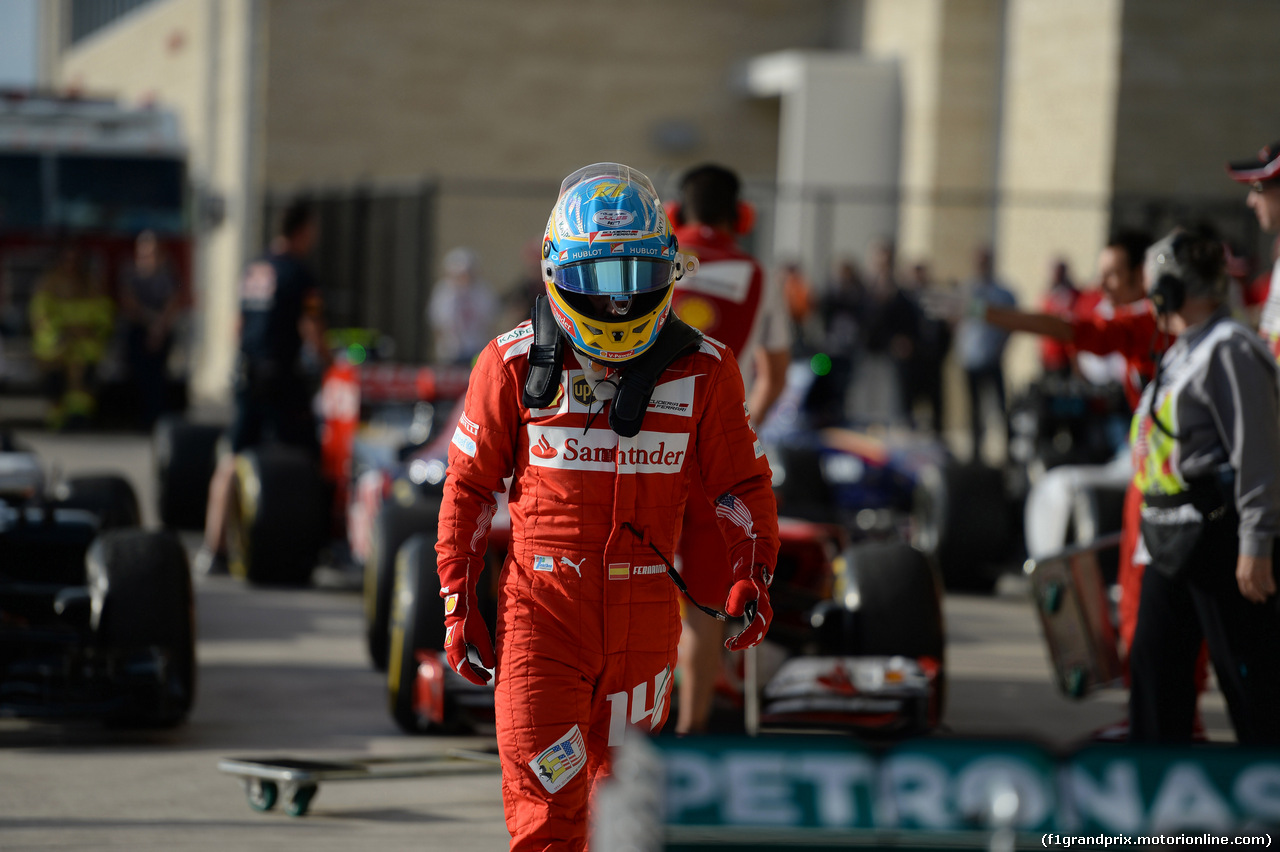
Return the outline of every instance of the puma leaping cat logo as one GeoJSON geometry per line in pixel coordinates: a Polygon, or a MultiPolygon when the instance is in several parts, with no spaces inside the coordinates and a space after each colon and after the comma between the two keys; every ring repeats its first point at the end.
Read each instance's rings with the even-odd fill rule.
{"type": "Polygon", "coordinates": [[[572,560],[571,560],[566,557],[561,557],[560,562],[573,568],[579,577],[581,578],[581,564],[585,561],[585,557],[579,559],[576,565],[572,560]]]}

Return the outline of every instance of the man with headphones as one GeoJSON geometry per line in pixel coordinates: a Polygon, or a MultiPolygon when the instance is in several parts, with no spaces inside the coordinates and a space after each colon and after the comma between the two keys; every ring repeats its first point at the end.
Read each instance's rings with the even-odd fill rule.
{"type": "Polygon", "coordinates": [[[1148,249],[1145,268],[1150,296],[1163,327],[1178,337],[1159,361],[1154,379],[1141,396],[1131,426],[1135,484],[1143,495],[1141,537],[1135,561],[1148,564],[1142,582],[1139,614],[1130,656],[1130,741],[1179,743],[1191,741],[1196,701],[1192,672],[1202,639],[1206,641],[1239,743],[1280,745],[1280,618],[1272,560],[1273,542],[1280,530],[1280,388],[1275,361],[1258,336],[1230,318],[1227,308],[1224,254],[1220,240],[1208,234],[1176,230],[1148,249]]]}
{"type": "Polygon", "coordinates": [[[713,519],[731,567],[731,583],[723,597],[695,601],[701,607],[719,606],[745,624],[725,645],[735,651],[762,641],[772,616],[768,592],[778,550],[777,513],[765,451],[747,422],[742,382],[732,350],[670,316],[673,285],[697,264],[683,255],[649,178],[623,165],[604,162],[567,176],[546,227],[541,252],[546,295],[539,297],[531,320],[497,337],[478,355],[450,451],[436,548],[445,616],[445,649],[450,667],[473,684],[495,683],[495,715],[506,818],[514,850],[585,850],[589,796],[593,783],[607,773],[609,748],[621,744],[630,725],[657,732],[665,723],[680,630],[679,596],[684,587],[672,566],[690,480],[695,474],[715,500],[713,519]],[[511,548],[499,579],[496,650],[475,599],[497,496],[510,482],[511,548]]]}
{"type": "MultiPolygon", "coordinates": [[[[680,319],[729,347],[743,366],[750,422],[758,426],[783,390],[789,358],[791,333],[780,289],[769,285],[758,262],[738,246],[736,237],[748,234],[754,225],[754,208],[740,198],[740,180],[733,170],[709,163],[686,171],[680,182],[680,201],[667,206],[682,253],[698,259],[698,274],[677,280],[672,305],[680,319]]],[[[680,686],[676,733],[705,732],[710,716],[714,687],[723,654],[723,623],[690,606],[683,607],[679,654],[680,686]]],[[[681,574],[695,600],[723,601],[732,579],[725,544],[715,523],[715,507],[698,477],[692,478],[679,549],[681,574]]]]}

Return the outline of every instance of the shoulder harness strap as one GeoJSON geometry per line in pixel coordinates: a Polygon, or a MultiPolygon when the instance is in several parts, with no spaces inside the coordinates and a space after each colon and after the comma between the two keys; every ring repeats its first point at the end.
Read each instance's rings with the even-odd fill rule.
{"type": "Polygon", "coordinates": [[[522,395],[522,403],[527,408],[545,408],[551,405],[558,391],[564,356],[564,339],[552,313],[549,298],[544,294],[537,297],[531,316],[534,338],[528,352],[529,369],[522,395]]]}
{"type": "Polygon", "coordinates": [[[701,333],[674,316],[670,316],[652,346],[638,358],[624,365],[620,373],[618,390],[609,412],[609,425],[619,436],[632,437],[639,433],[654,388],[659,377],[677,359],[696,350],[704,339],[701,333]]]}
{"type": "MultiPolygon", "coordinates": [[[[704,335],[672,315],[668,320],[651,348],[621,369],[616,393],[609,414],[609,425],[619,436],[632,437],[639,433],[654,388],[659,377],[677,359],[697,349],[701,344],[704,335]]],[[[551,405],[558,391],[564,356],[564,339],[553,317],[548,297],[542,295],[537,298],[532,314],[534,338],[528,353],[529,370],[522,394],[522,403],[527,408],[544,408],[551,405]]]]}

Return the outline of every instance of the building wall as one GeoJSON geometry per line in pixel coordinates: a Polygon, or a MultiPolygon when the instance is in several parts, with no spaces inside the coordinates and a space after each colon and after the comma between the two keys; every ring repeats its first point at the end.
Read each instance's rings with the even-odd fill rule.
{"type": "Polygon", "coordinates": [[[269,64],[266,179],[273,186],[322,181],[414,177],[425,174],[510,178],[558,178],[584,163],[612,159],[652,170],[675,169],[708,157],[724,158],[748,175],[772,174],[776,157],[776,124],[773,110],[733,90],[735,70],[750,57],[784,47],[826,47],[839,4],[822,0],[712,0],[696,4],[661,0],[624,10],[613,4],[544,0],[533,7],[519,0],[460,3],[443,0],[381,0],[373,5],[342,0],[268,0],[269,64]],[[696,137],[687,150],[664,150],[653,141],[661,122],[684,122],[696,137]]]}
{"type": "Polygon", "coordinates": [[[773,179],[777,161],[778,103],[749,97],[737,79],[746,60],[783,47],[828,47],[851,30],[844,3],[827,0],[713,0],[696,4],[664,0],[622,10],[617,5],[558,0],[462,3],[439,0],[382,0],[371,5],[341,0],[267,0],[268,64],[264,179],[276,191],[315,185],[441,178],[434,256],[458,244],[476,249],[487,277],[504,289],[522,272],[519,249],[528,240],[540,237],[560,179],[580,166],[599,161],[620,161],[645,171],[664,192],[683,168],[707,160],[725,162],[748,178],[773,179]],[[458,183],[478,178],[491,182],[482,188],[458,183]]]}
{"type": "MultiPolygon", "coordinates": [[[[1022,306],[1034,306],[1045,291],[1051,259],[1065,257],[1079,278],[1091,277],[1108,229],[1115,160],[1116,109],[1121,73],[1120,53],[1122,0],[1009,0],[999,178],[1001,201],[997,217],[996,270],[1015,291],[1022,306]]],[[[1016,385],[1034,376],[1039,370],[1034,341],[1027,335],[1016,336],[1005,362],[1010,380],[1016,385]]]]}
{"type": "Polygon", "coordinates": [[[1123,15],[1122,68],[1115,134],[1115,192],[1170,195],[1244,198],[1239,186],[1225,177],[1224,162],[1244,158],[1280,137],[1280,118],[1275,107],[1277,82],[1280,78],[1280,4],[1263,0],[1239,0],[1226,5],[1191,0],[1126,0],[1123,15]]]}
{"type": "Polygon", "coordinates": [[[994,194],[1001,88],[1002,0],[871,0],[866,7],[865,46],[871,54],[899,59],[903,78],[903,161],[900,179],[903,196],[900,219],[899,246],[903,261],[927,260],[939,278],[956,278],[968,273],[974,245],[991,241],[994,219],[991,203],[994,194]]]}
{"type": "Polygon", "coordinates": [[[63,54],[56,72],[57,85],[92,95],[116,96],[126,102],[153,101],[177,112],[184,134],[191,147],[191,168],[200,175],[209,169],[207,145],[208,113],[206,106],[207,75],[212,45],[210,36],[208,0],[164,0],[141,9],[85,39],[63,54]]]}
{"type": "Polygon", "coordinates": [[[868,0],[865,9],[864,50],[874,56],[897,59],[900,67],[902,99],[902,156],[899,181],[904,193],[904,202],[901,206],[897,239],[900,255],[906,258],[926,258],[932,255],[936,212],[932,204],[920,203],[922,196],[930,193],[937,177],[938,129],[938,112],[941,78],[941,51],[944,10],[943,0],[868,0]]]}
{"type": "Polygon", "coordinates": [[[975,247],[993,241],[995,220],[994,198],[997,179],[1003,63],[1005,0],[948,0],[944,9],[940,55],[940,78],[936,112],[937,137],[932,197],[934,225],[929,258],[935,277],[943,280],[962,279],[971,273],[975,247]]]}
{"type": "MultiPolygon", "coordinates": [[[[162,0],[143,7],[62,52],[55,64],[57,85],[94,94],[113,95],[126,102],[153,101],[177,112],[190,150],[189,171],[197,192],[216,196],[225,204],[225,217],[216,225],[198,230],[194,288],[196,296],[193,324],[195,366],[194,389],[199,396],[220,396],[226,392],[231,374],[239,272],[247,255],[256,250],[257,213],[261,192],[261,168],[254,155],[261,150],[261,41],[254,37],[259,6],[256,0],[162,0]]],[[[51,24],[65,31],[64,21],[51,24]]]]}

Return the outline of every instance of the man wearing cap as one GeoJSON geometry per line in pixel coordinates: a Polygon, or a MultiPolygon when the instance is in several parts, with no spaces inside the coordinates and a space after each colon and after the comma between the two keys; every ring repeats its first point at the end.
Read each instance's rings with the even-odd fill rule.
{"type": "MultiPolygon", "coordinates": [[[[1274,234],[1280,231],[1280,140],[1262,148],[1255,158],[1229,162],[1226,168],[1232,179],[1249,187],[1246,203],[1254,212],[1263,233],[1274,234]]],[[[1265,300],[1258,331],[1274,357],[1280,360],[1280,288],[1270,286],[1265,300]]],[[[1277,274],[1274,266],[1270,278],[1272,286],[1276,282],[1277,274]]],[[[1280,252],[1273,252],[1276,256],[1276,265],[1280,267],[1280,252]]]]}

